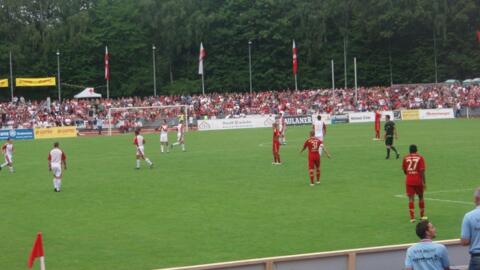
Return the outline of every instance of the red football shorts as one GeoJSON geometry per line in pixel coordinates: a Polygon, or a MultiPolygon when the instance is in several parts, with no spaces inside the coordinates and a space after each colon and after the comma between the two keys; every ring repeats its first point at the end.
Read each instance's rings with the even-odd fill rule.
{"type": "Polygon", "coordinates": [[[275,141],[274,140],[272,149],[274,153],[278,153],[279,151],[280,146],[280,142],[279,141],[275,141]]]}
{"type": "Polygon", "coordinates": [[[423,195],[424,191],[424,186],[422,185],[406,185],[406,190],[407,196],[414,196],[415,194],[419,195],[423,195]]]}
{"type": "Polygon", "coordinates": [[[320,155],[318,153],[315,155],[309,155],[308,162],[309,169],[312,170],[316,167],[316,168],[320,168],[320,155]]]}

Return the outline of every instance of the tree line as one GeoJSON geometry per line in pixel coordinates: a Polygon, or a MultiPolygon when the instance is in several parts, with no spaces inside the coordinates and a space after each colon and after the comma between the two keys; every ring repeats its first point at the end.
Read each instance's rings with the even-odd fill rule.
{"type": "MultiPolygon", "coordinates": [[[[197,93],[201,91],[201,82],[198,73],[199,43],[203,42],[207,55],[204,63],[206,92],[249,91],[249,41],[251,41],[253,91],[287,89],[295,88],[292,70],[292,40],[295,39],[298,50],[298,82],[300,88],[331,88],[331,59],[335,64],[336,87],[353,86],[353,57],[357,58],[359,85],[370,86],[403,83],[419,83],[480,77],[480,43],[476,40],[475,31],[480,28],[480,0],[207,0],[0,0],[0,79],[9,77],[9,51],[13,57],[13,72],[15,77],[57,76],[57,48],[60,53],[62,95],[68,98],[85,86],[95,86],[98,92],[106,93],[104,75],[104,47],[108,45],[110,56],[110,96],[153,95],[153,52],[155,56],[157,94],[176,94],[197,93]],[[345,82],[344,49],[346,53],[347,82],[345,82]]],[[[55,98],[56,88],[16,89],[16,94],[32,98],[50,95],[55,98]]],[[[0,98],[9,98],[9,90],[0,88],[0,98]]]]}

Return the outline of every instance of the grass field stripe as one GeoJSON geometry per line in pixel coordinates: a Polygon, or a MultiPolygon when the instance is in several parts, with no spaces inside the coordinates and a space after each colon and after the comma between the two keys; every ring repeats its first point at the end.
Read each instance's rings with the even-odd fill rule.
{"type": "MultiPolygon", "coordinates": [[[[452,203],[459,204],[469,205],[473,205],[473,202],[458,201],[454,200],[448,200],[432,198],[424,197],[424,200],[432,201],[436,201],[452,203]]],[[[398,198],[405,199],[408,197],[404,195],[395,195],[394,197],[398,198]]]]}

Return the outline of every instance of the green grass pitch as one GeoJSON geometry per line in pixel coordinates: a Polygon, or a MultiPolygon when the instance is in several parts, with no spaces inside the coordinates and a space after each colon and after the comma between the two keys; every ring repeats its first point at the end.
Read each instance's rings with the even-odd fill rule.
{"type": "MultiPolygon", "coordinates": [[[[52,177],[47,168],[47,156],[54,140],[44,140],[15,142],[15,174],[2,170],[0,174],[0,265],[2,269],[24,269],[37,231],[43,231],[47,269],[113,269],[117,270],[148,269],[271,256],[415,242],[414,225],[409,223],[407,199],[401,197],[404,193],[404,180],[400,160],[385,160],[385,148],[382,141],[372,141],[373,124],[329,125],[325,143],[334,159],[322,159],[322,184],[311,188],[308,183],[307,154],[300,155],[299,151],[310,127],[289,127],[287,134],[288,145],[281,148],[282,166],[271,166],[271,129],[258,129],[200,132],[191,132],[186,135],[187,153],[177,148],[169,154],[160,154],[158,134],[146,135],[146,153],[156,165],[151,171],[142,162],[142,170],[135,171],[133,135],[106,137],[83,137],[59,140],[67,155],[69,169],[64,173],[62,193],[53,193],[52,177]]],[[[399,140],[395,143],[403,156],[411,143],[416,143],[427,164],[426,214],[437,227],[438,239],[459,238],[462,215],[473,208],[472,197],[474,188],[480,184],[478,167],[480,120],[397,121],[399,140]]],[[[175,134],[169,134],[172,141],[175,134]]]]}

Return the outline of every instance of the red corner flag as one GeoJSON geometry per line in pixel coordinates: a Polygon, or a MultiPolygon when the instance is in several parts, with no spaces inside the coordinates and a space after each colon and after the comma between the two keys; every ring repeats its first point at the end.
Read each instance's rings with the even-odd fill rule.
{"type": "Polygon", "coordinates": [[[40,266],[41,270],[44,270],[45,268],[44,252],[43,249],[42,236],[41,232],[39,232],[34,243],[33,247],[28,260],[28,268],[32,268],[35,259],[38,257],[40,258],[40,266]]]}
{"type": "Polygon", "coordinates": [[[106,45],[105,50],[105,55],[104,59],[105,69],[105,80],[109,81],[110,77],[109,66],[109,58],[108,49],[106,45]]]}
{"type": "Polygon", "coordinates": [[[298,66],[297,59],[297,50],[294,39],[293,41],[293,45],[292,49],[293,57],[293,74],[296,75],[297,75],[297,70],[298,66]]]}
{"type": "Polygon", "coordinates": [[[477,36],[477,40],[480,44],[480,30],[477,30],[476,34],[477,36]]]}

